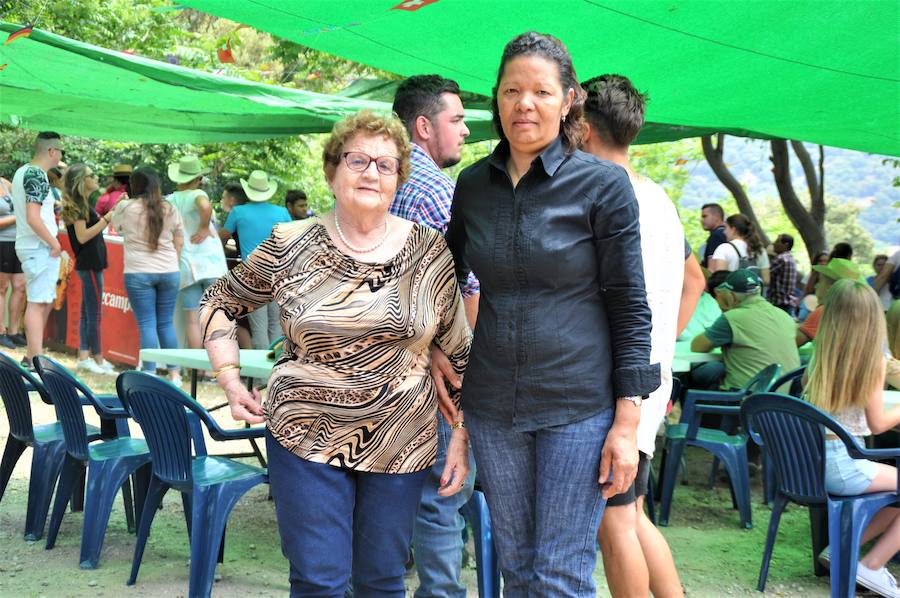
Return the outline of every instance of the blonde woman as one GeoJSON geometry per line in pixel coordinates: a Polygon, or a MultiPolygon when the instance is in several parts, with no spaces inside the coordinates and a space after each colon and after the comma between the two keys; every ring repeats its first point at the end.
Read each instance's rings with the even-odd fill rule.
{"type": "Polygon", "coordinates": [[[75,269],[81,281],[82,295],[79,329],[79,348],[77,369],[99,374],[115,374],[113,366],[103,358],[101,348],[101,304],[103,289],[103,272],[107,267],[107,252],[102,234],[109,224],[112,215],[99,216],[89,203],[88,197],[100,188],[97,175],[86,164],[74,164],[66,170],[63,180],[63,197],[61,209],[61,217],[66,226],[68,235],[75,257],[75,269]]]}
{"type": "MultiPolygon", "coordinates": [[[[886,336],[885,321],[880,300],[872,288],[862,281],[844,279],[836,282],[828,293],[816,342],[817,348],[806,392],[809,401],[830,414],[863,444],[862,437],[887,431],[900,424],[900,405],[884,412],[883,393],[886,366],[883,351],[886,336]]],[[[826,491],[836,495],[853,495],[897,490],[897,469],[893,466],[862,459],[854,459],[849,456],[842,440],[831,434],[826,434],[825,448],[826,452],[825,475],[826,491]]],[[[858,563],[857,582],[885,596],[900,596],[896,581],[884,566],[900,549],[900,511],[894,508],[885,508],[872,519],[862,538],[863,544],[877,538],[873,547],[858,563]]]]}

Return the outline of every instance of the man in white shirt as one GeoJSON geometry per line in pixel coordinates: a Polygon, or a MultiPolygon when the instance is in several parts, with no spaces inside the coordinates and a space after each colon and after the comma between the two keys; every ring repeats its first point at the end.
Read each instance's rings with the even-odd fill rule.
{"type": "Polygon", "coordinates": [[[54,213],[55,198],[46,172],[58,165],[64,154],[59,133],[41,131],[36,138],[33,160],[17,170],[13,179],[13,206],[16,219],[16,251],[26,278],[26,293],[27,303],[24,321],[27,349],[22,365],[32,369],[32,357],[43,353],[43,339],[46,322],[56,298],[56,285],[59,275],[61,246],[57,238],[57,226],[54,213]]]}
{"type": "Polygon", "coordinates": [[[647,298],[652,314],[651,363],[660,363],[662,383],[642,404],[637,439],[640,461],[635,484],[628,492],[612,497],[607,503],[598,535],[609,589],[613,596],[648,596],[651,590],[655,596],[677,596],[682,594],[681,584],[667,542],[643,513],[643,499],[648,485],[649,463],[654,451],[657,432],[666,412],[672,386],[672,365],[686,271],[693,291],[693,299],[686,302],[692,312],[703,286],[692,283],[698,269],[691,254],[686,257],[683,229],[674,204],[659,185],[635,172],[628,159],[628,147],[643,126],[645,100],[628,79],[618,75],[601,75],[582,84],[586,92],[584,150],[598,157],[620,165],[628,172],[639,204],[642,252],[647,298]]]}

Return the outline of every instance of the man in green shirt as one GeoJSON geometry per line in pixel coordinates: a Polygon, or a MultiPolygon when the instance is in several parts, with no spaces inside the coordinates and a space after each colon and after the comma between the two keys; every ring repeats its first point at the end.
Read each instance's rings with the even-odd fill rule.
{"type": "Polygon", "coordinates": [[[773,363],[780,364],[783,371],[790,371],[800,366],[800,360],[794,338],[796,327],[793,319],[785,312],[765,300],[760,294],[762,283],[757,274],[747,269],[738,269],[730,274],[716,289],[716,299],[723,313],[711,326],[692,340],[691,349],[696,352],[708,352],[717,347],[722,347],[723,361],[706,363],[692,371],[692,378],[696,386],[702,388],[741,388],[762,369],[773,363]]]}

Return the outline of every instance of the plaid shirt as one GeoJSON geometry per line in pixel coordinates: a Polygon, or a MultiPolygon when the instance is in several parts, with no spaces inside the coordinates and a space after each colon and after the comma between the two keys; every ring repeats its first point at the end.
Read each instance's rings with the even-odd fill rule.
{"type": "Polygon", "coordinates": [[[797,277],[798,277],[796,265],[790,252],[787,251],[776,255],[771,261],[770,266],[770,286],[768,292],[768,300],[775,305],[791,305],[791,295],[797,284],[797,277]]]}
{"type": "MultiPolygon", "coordinates": [[[[449,223],[452,200],[454,192],[454,183],[422,148],[415,143],[411,143],[412,149],[410,158],[411,170],[409,178],[396,192],[390,211],[394,215],[438,230],[441,234],[445,234],[449,223]]],[[[464,297],[472,296],[480,291],[480,285],[474,275],[470,273],[465,285],[461,290],[464,297]]]]}

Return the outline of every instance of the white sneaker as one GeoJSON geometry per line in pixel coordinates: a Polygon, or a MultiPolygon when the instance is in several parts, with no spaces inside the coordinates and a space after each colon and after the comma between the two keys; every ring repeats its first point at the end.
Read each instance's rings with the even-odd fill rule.
{"type": "Polygon", "coordinates": [[[100,366],[95,360],[89,357],[86,359],[77,361],[76,366],[76,370],[82,370],[90,372],[96,374],[104,375],[108,373],[105,369],[100,366]]]}
{"type": "Polygon", "coordinates": [[[116,375],[117,373],[114,366],[111,363],[104,359],[100,366],[103,369],[109,374],[116,375]]]}
{"type": "Polygon", "coordinates": [[[900,598],[900,589],[898,589],[897,581],[889,571],[884,567],[877,570],[873,570],[868,568],[860,562],[857,568],[857,583],[870,590],[882,596],[889,598],[900,598]]]}
{"type": "Polygon", "coordinates": [[[826,566],[830,566],[830,545],[824,548],[818,557],[819,561],[826,566]]]}

